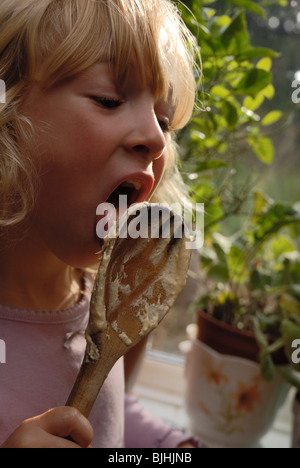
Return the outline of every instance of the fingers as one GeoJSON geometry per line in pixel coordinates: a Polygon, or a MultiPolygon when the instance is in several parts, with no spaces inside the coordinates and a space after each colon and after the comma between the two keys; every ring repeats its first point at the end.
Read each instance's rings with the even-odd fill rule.
{"type": "Polygon", "coordinates": [[[20,424],[14,432],[6,441],[1,448],[85,448],[90,445],[94,435],[93,430],[89,422],[77,409],[69,407],[59,407],[50,410],[43,414],[33,418],[28,419],[20,424]]]}
{"type": "Polygon", "coordinates": [[[91,442],[94,435],[92,427],[89,422],[77,409],[69,407],[58,407],[50,410],[42,416],[38,416],[38,423],[43,430],[48,433],[64,439],[71,439],[70,445],[76,444],[81,447],[87,447],[91,442]]]}

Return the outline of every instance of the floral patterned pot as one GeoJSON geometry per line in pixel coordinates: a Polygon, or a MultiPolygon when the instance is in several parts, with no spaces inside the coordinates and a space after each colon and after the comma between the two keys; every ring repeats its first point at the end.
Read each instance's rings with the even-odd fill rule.
{"type": "MultiPolygon", "coordinates": [[[[277,411],[285,400],[289,387],[278,374],[272,382],[265,381],[260,375],[259,365],[251,360],[219,353],[197,339],[197,325],[188,325],[187,333],[189,337],[188,346],[185,350],[186,354],[186,366],[185,370],[186,382],[186,390],[185,397],[187,413],[189,417],[191,431],[200,438],[203,443],[209,447],[228,447],[233,448],[257,446],[261,437],[266,434],[273,424],[277,411]]],[[[184,352],[184,345],[180,348],[184,352]]]]}

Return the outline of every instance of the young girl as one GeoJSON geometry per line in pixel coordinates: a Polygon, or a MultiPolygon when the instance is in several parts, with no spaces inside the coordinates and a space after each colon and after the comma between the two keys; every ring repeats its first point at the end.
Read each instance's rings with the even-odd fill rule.
{"type": "Polygon", "coordinates": [[[86,268],[95,265],[101,242],[96,235],[96,206],[107,201],[114,202],[117,194],[126,193],[130,203],[148,200],[165,200],[178,191],[179,181],[174,162],[175,155],[174,132],[188,122],[194,105],[195,86],[193,74],[193,41],[170,0],[2,0],[0,7],[0,78],[6,85],[6,102],[0,105],[0,228],[1,236],[0,259],[0,338],[6,345],[6,364],[0,364],[0,444],[4,447],[88,447],[160,447],[196,446],[195,441],[146,413],[132,396],[125,397],[124,362],[120,358],[107,378],[88,421],[76,410],[64,406],[80,367],[85,348],[84,332],[88,321],[91,278],[86,268]]]}

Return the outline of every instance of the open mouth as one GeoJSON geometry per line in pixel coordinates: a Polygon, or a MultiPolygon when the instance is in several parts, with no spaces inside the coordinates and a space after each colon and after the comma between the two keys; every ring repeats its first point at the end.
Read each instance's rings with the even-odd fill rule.
{"type": "Polygon", "coordinates": [[[139,200],[142,190],[142,185],[139,181],[133,180],[127,180],[123,182],[112,192],[106,202],[113,205],[118,210],[120,206],[121,195],[123,199],[126,202],[127,208],[131,205],[135,203],[139,200]]]}
{"type": "Polygon", "coordinates": [[[153,180],[149,177],[145,176],[142,178],[129,178],[120,183],[111,193],[105,202],[100,204],[97,208],[96,217],[96,235],[101,244],[111,228],[117,220],[116,216],[123,215],[130,206],[136,203],[146,200],[153,185],[153,180]],[[114,206],[112,211],[107,205],[114,206]]]}

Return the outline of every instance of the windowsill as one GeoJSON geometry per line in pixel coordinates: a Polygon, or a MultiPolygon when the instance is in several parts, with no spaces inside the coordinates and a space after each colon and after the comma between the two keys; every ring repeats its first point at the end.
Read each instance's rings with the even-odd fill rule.
{"type": "MultiPolygon", "coordinates": [[[[133,390],[138,396],[141,404],[156,416],[162,418],[164,421],[180,427],[184,430],[189,431],[189,425],[184,403],[184,388],[185,384],[184,375],[184,359],[167,353],[151,350],[147,354],[141,367],[133,390]]],[[[291,409],[294,394],[292,390],[279,412],[272,428],[260,441],[260,447],[265,448],[290,448],[291,440],[292,410],[291,409]]]]}

